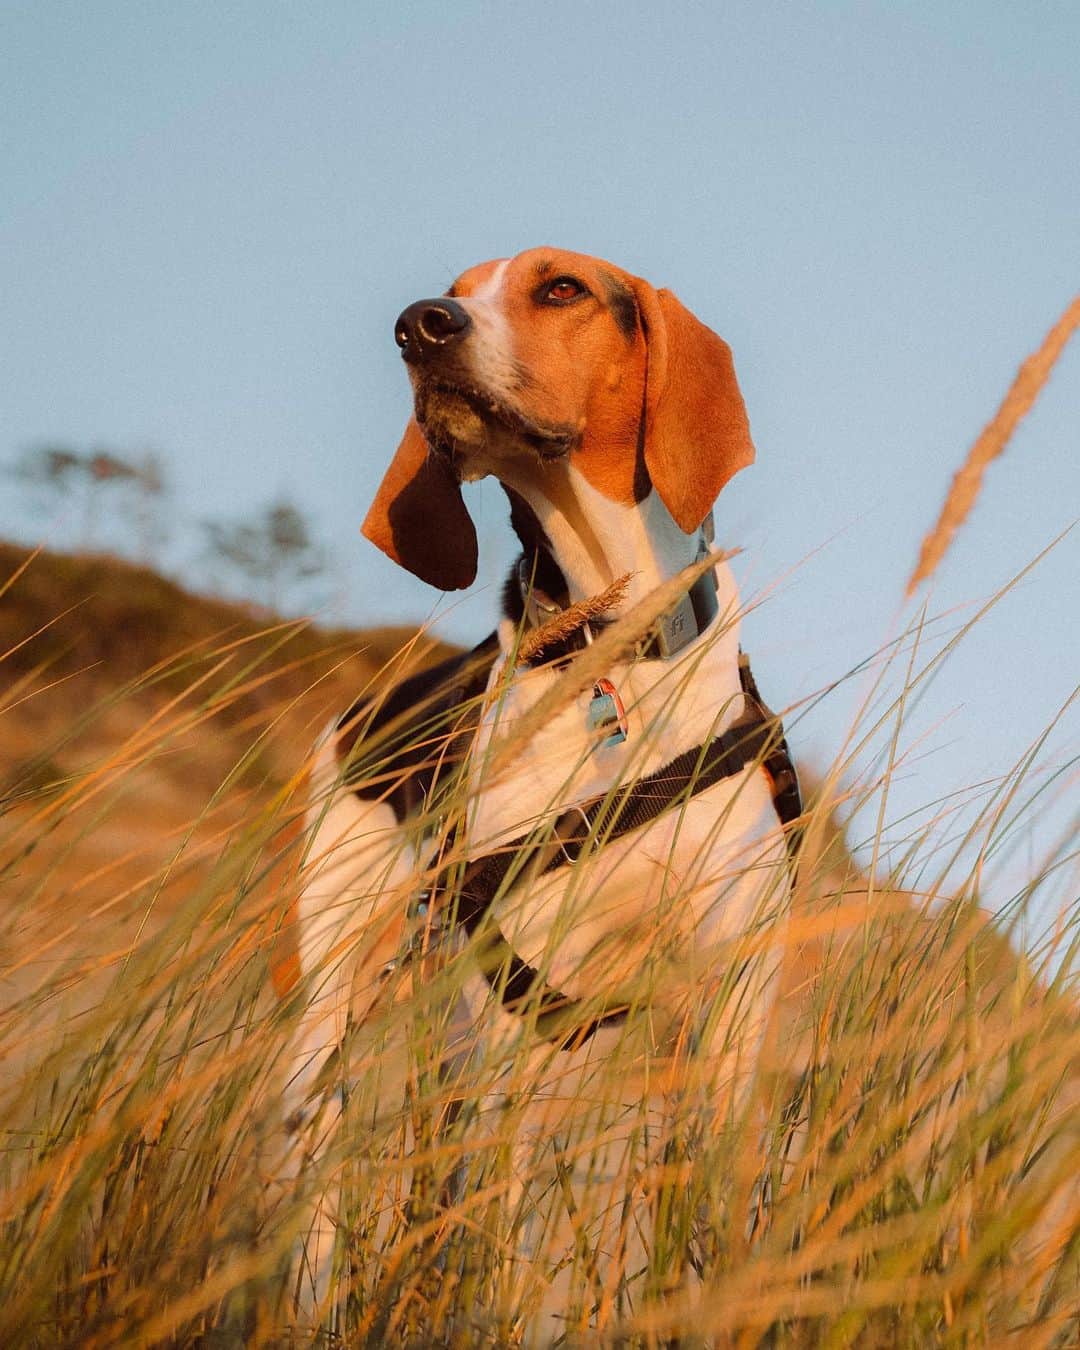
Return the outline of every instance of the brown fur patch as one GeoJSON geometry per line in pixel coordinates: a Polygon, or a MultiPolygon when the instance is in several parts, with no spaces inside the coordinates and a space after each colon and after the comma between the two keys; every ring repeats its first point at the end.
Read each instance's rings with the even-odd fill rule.
{"type": "Polygon", "coordinates": [[[414,417],[410,419],[402,440],[362,526],[362,533],[387,555],[425,581],[443,590],[464,589],[473,583],[477,565],[477,538],[452,467],[443,457],[432,453],[414,417]]]}

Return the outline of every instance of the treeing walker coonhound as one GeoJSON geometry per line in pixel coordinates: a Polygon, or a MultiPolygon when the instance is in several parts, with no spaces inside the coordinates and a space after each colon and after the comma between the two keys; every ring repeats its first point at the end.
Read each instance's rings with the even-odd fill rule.
{"type": "MultiPolygon", "coordinates": [[[[477,573],[477,540],[460,484],[494,475],[505,489],[523,552],[506,588],[502,621],[487,642],[354,707],[326,736],[315,759],[299,898],[275,953],[275,985],[305,998],[288,1114],[309,1152],[333,1147],[336,1113],[316,1086],[354,1028],[368,1019],[419,926],[462,951],[458,1036],[469,1063],[495,1065],[478,1095],[490,1104],[515,1065],[514,1177],[523,1337],[544,1341],[557,1335],[583,1249],[597,1308],[614,1289],[632,1305],[634,1278],[649,1266],[649,1183],[664,1098],[622,1065],[617,1086],[597,1086],[616,1045],[692,1053],[705,1065],[717,1104],[751,1073],[774,989],[775,947],[767,935],[786,910],[797,786],[777,722],[763,711],[739,648],[738,597],[728,566],[711,548],[712,509],[722,487],[755,456],[729,347],[672,295],[600,259],[539,247],[467,270],[444,296],[408,305],[394,331],[412,383],[415,410],[363,526],[366,536],[400,565],[439,590],[468,588],[477,573]],[[461,811],[450,828],[434,806],[440,782],[456,774],[461,811]],[[540,1157],[548,1146],[562,1184],[548,1187],[540,1157]],[[638,624],[620,641],[620,615],[638,624]],[[319,1141],[303,1131],[319,1115],[319,1141]]],[[[322,1196],[307,1239],[321,1294],[336,1217],[333,1190],[322,1196]]]]}

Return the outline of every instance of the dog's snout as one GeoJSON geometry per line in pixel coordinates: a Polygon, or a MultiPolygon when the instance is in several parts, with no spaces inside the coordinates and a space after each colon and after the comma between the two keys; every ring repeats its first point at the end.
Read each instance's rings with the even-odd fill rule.
{"type": "Polygon", "coordinates": [[[441,298],[436,300],[422,300],[414,303],[401,312],[395,326],[395,339],[406,361],[421,361],[426,355],[459,340],[470,328],[470,319],[464,308],[453,299],[441,298]]]}

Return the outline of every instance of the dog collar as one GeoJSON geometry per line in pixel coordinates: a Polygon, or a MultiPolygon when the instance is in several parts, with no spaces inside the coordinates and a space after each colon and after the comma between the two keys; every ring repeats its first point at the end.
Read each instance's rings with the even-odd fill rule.
{"type": "Polygon", "coordinates": [[[710,568],[695,581],[673,606],[659,616],[652,632],[643,641],[639,654],[642,659],[655,659],[670,660],[691,642],[704,634],[718,614],[717,582],[715,570],[710,568]]]}
{"type": "MultiPolygon", "coordinates": [[[[670,660],[708,630],[718,613],[717,580],[714,568],[710,568],[699,576],[675,602],[657,618],[650,630],[637,644],[635,655],[640,660],[670,660]]],[[[523,553],[516,564],[516,579],[526,621],[535,630],[540,630],[564,616],[571,607],[552,598],[536,584],[528,556],[523,553]]],[[[592,622],[584,616],[579,627],[569,634],[562,632],[550,642],[537,645],[526,662],[530,665],[560,663],[591,644],[593,636],[592,622]]],[[[714,534],[711,512],[701,527],[697,556],[699,561],[711,550],[714,534]]]]}
{"type": "MultiPolygon", "coordinates": [[[[657,618],[653,633],[643,640],[649,650],[641,653],[644,658],[669,660],[707,630],[718,614],[718,585],[714,567],[705,571],[672,606],[657,618]]],[[[696,561],[702,560],[712,549],[715,537],[714,519],[711,510],[701,524],[696,561]]]]}

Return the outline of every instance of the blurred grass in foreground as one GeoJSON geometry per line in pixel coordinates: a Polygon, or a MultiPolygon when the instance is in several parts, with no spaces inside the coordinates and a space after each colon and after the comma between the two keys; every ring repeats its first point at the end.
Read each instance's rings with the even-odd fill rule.
{"type": "MultiPolygon", "coordinates": [[[[291,1253],[307,1203],[332,1174],[346,1183],[337,1275],[321,1333],[328,1345],[515,1345],[529,1332],[529,1284],[514,1257],[530,1221],[508,1169],[518,1110],[536,1072],[520,1054],[475,1055],[450,1083],[438,1067],[454,1033],[445,1014],[465,967],[462,955],[401,975],[404,996],[377,1011],[338,1070],[347,1092],[344,1132],[317,1166],[290,1177],[282,1165],[282,1092],[299,1003],[279,1007],[268,990],[267,955],[282,914],[279,831],[300,809],[293,790],[308,744],[328,710],[431,656],[431,644],[355,655],[341,637],[320,645],[299,625],[191,636],[184,653],[80,685],[66,618],[57,621],[43,653],[32,642],[8,654],[0,723],[23,727],[0,818],[2,908],[0,1345],[303,1345],[314,1334],[297,1311],[291,1253]],[[138,835],[160,781],[177,768],[189,794],[187,820],[173,812],[153,840],[138,835]],[[497,1082],[507,1104],[497,1114],[481,1108],[497,1082]],[[53,700],[28,739],[22,718],[53,700]]],[[[868,875],[852,860],[835,821],[860,800],[886,801],[907,708],[946,649],[917,627],[894,645],[850,749],[812,793],[799,890],[790,915],[756,938],[781,952],[784,989],[751,1094],[718,1125],[691,1046],[654,1050],[631,1029],[598,1073],[595,1109],[554,1152],[587,1160],[606,1128],[604,1083],[665,1085],[661,1152],[644,1109],[630,1197],[596,1193],[597,1206],[652,1212],[644,1266],[605,1286],[585,1237],[564,1277],[568,1343],[815,1346],[969,1344],[1071,1345],[1080,1342],[1080,1038],[1075,989],[1077,926],[1075,839],[1064,837],[996,920],[979,910],[980,879],[1039,811],[1046,781],[1032,773],[1040,745],[1004,781],[986,786],[959,840],[947,812],[909,834],[890,875],[868,875]],[[956,854],[976,858],[962,884],[938,885],[956,854]]],[[[876,858],[890,832],[884,807],[866,849],[876,858]]],[[[551,1172],[551,1140],[537,1143],[536,1176],[551,1172]]],[[[637,1012],[647,1015],[653,991],[643,982],[637,1012]]],[[[432,811],[453,810],[454,781],[432,811]]],[[[369,770],[378,772],[380,745],[367,748],[369,770]]]]}

